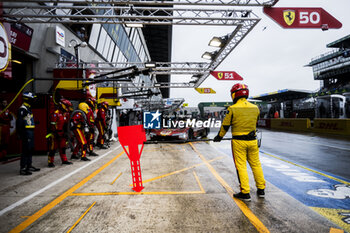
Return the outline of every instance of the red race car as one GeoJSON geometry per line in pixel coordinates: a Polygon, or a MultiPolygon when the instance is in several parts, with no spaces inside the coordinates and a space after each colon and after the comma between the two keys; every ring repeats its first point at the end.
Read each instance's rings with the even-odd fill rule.
{"type": "Polygon", "coordinates": [[[209,128],[205,128],[203,127],[201,128],[174,128],[156,129],[152,129],[150,132],[150,139],[153,140],[183,140],[185,141],[201,137],[207,137],[207,136],[209,132],[209,128]]]}

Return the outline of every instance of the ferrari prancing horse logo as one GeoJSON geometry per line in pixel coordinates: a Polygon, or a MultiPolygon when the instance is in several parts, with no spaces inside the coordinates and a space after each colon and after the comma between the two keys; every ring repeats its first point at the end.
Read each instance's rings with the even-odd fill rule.
{"type": "Polygon", "coordinates": [[[283,16],[284,20],[288,26],[291,26],[293,23],[295,19],[295,11],[293,10],[284,10],[283,12],[283,16]]]}
{"type": "Polygon", "coordinates": [[[218,78],[221,79],[223,78],[223,73],[218,73],[218,78]]]}

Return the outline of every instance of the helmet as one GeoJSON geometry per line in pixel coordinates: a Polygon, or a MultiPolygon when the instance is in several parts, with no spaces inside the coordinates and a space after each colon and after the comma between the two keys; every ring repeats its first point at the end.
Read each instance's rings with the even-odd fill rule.
{"type": "Polygon", "coordinates": [[[23,95],[23,100],[24,102],[29,104],[31,105],[36,97],[32,92],[24,92],[23,95]]]}
{"type": "Polygon", "coordinates": [[[109,105],[107,101],[105,101],[101,103],[101,107],[105,109],[106,110],[108,110],[108,107],[109,105]]]}
{"type": "Polygon", "coordinates": [[[93,97],[88,97],[87,101],[86,102],[90,107],[94,109],[96,104],[96,99],[93,97]]]}
{"type": "Polygon", "coordinates": [[[238,100],[240,98],[245,97],[243,98],[248,98],[249,94],[249,90],[247,85],[239,83],[238,83],[234,85],[233,86],[231,89],[231,96],[233,100],[238,100]]]}
{"type": "Polygon", "coordinates": [[[78,110],[82,110],[85,114],[88,114],[88,111],[89,107],[87,103],[81,102],[83,103],[80,103],[78,107],[80,109],[78,110]]]}
{"type": "Polygon", "coordinates": [[[73,111],[73,107],[71,102],[69,100],[65,99],[61,99],[59,103],[60,108],[64,110],[66,112],[71,112],[73,111]]]}

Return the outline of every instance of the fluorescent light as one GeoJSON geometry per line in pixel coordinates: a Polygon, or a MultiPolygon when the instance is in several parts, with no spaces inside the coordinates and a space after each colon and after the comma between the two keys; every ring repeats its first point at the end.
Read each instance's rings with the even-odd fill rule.
{"type": "Polygon", "coordinates": [[[141,23],[126,23],[125,26],[131,28],[143,28],[143,24],[141,23]]]}
{"type": "Polygon", "coordinates": [[[154,62],[146,62],[145,64],[145,68],[155,68],[156,67],[156,63],[154,62]]]}

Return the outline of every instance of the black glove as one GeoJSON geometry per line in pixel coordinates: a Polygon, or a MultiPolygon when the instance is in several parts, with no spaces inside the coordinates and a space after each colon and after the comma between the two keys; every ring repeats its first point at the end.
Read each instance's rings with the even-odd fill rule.
{"type": "Polygon", "coordinates": [[[213,139],[214,142],[220,142],[222,139],[222,137],[218,135],[214,137],[216,138],[213,139]]]}

